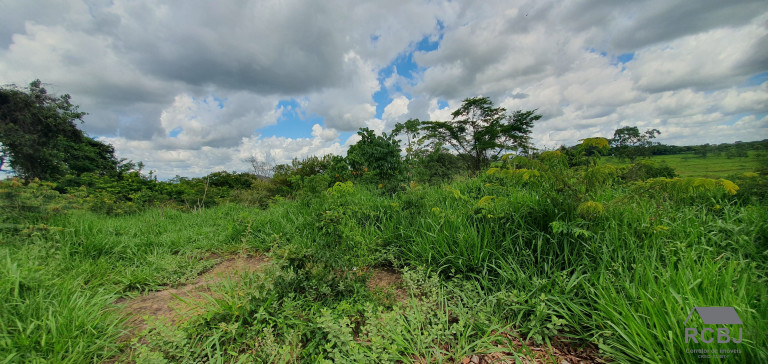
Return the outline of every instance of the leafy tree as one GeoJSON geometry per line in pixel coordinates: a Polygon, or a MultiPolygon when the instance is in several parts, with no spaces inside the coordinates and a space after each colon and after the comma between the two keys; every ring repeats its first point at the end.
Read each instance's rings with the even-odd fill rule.
{"type": "Polygon", "coordinates": [[[303,159],[294,158],[290,164],[279,164],[274,167],[274,173],[270,181],[277,186],[281,193],[285,194],[301,189],[306,179],[322,174],[326,175],[330,178],[330,182],[339,182],[348,180],[350,176],[349,167],[344,157],[328,154],[321,157],[313,156],[307,157],[303,159]]]}
{"type": "Polygon", "coordinates": [[[526,111],[517,111],[508,115],[506,109],[493,107],[492,101],[487,96],[464,99],[462,106],[452,113],[452,121],[430,121],[424,122],[423,130],[426,131],[426,138],[434,143],[442,143],[450,146],[460,154],[466,155],[469,168],[473,171],[479,171],[488,164],[490,160],[497,158],[504,150],[521,150],[526,152],[531,148],[530,135],[533,123],[543,117],[534,110],[526,111]]]}
{"type": "Polygon", "coordinates": [[[415,176],[417,180],[430,183],[438,183],[447,181],[458,174],[466,171],[465,164],[459,156],[451,153],[439,144],[436,148],[430,151],[424,151],[416,160],[416,165],[415,176]]]}
{"type": "Polygon", "coordinates": [[[651,151],[651,147],[657,143],[651,142],[657,135],[661,134],[659,130],[655,129],[649,129],[641,134],[637,126],[627,126],[615,130],[611,143],[614,149],[614,153],[621,158],[627,158],[633,161],[639,156],[649,156],[651,151]]]}
{"type": "Polygon", "coordinates": [[[403,173],[404,167],[403,162],[400,156],[400,150],[399,141],[391,135],[384,133],[381,135],[376,135],[373,130],[366,128],[361,128],[357,134],[361,136],[361,140],[349,148],[347,156],[348,164],[352,169],[352,173],[359,176],[369,174],[374,182],[394,184],[398,182],[403,173]]]}
{"type": "Polygon", "coordinates": [[[397,123],[391,133],[394,138],[402,134],[406,137],[406,160],[413,159],[416,149],[420,143],[418,139],[421,131],[422,123],[419,119],[410,119],[404,123],[397,123]]]}
{"type": "Polygon", "coordinates": [[[420,160],[424,158],[430,152],[422,149],[423,141],[419,138],[422,130],[422,122],[418,119],[410,119],[403,123],[397,123],[391,133],[394,138],[404,134],[406,143],[405,150],[405,161],[408,171],[408,179],[414,179],[414,170],[418,165],[420,160]]]}
{"type": "Polygon", "coordinates": [[[89,137],[76,127],[76,120],[81,120],[86,113],[78,111],[78,106],[71,103],[69,95],[55,96],[49,95],[40,80],[34,80],[25,91],[13,85],[0,88],[0,169],[6,160],[15,173],[24,178],[55,179],[68,174],[80,175],[87,172],[103,174],[117,174],[120,163],[114,155],[114,148],[89,137]]]}
{"type": "Polygon", "coordinates": [[[610,148],[608,139],[600,137],[595,137],[591,138],[587,138],[579,140],[581,143],[576,146],[575,149],[574,164],[580,164],[585,163],[589,165],[596,165],[600,157],[608,153],[610,148]]]}

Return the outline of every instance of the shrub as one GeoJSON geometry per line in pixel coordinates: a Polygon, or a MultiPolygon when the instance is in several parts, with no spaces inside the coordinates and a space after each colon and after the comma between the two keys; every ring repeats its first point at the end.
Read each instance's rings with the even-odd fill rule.
{"type": "Polygon", "coordinates": [[[722,200],[737,194],[739,190],[739,186],[729,180],[724,179],[692,178],[661,178],[652,178],[642,182],[635,182],[633,185],[634,192],[645,195],[652,198],[659,198],[691,203],[709,202],[712,198],[722,200]]]}
{"type": "Polygon", "coordinates": [[[263,180],[256,180],[252,182],[251,188],[245,189],[238,189],[231,192],[229,199],[230,202],[238,203],[247,206],[251,206],[263,208],[267,207],[272,199],[275,195],[276,189],[270,182],[263,180]]]}
{"type": "Polygon", "coordinates": [[[604,214],[604,208],[602,204],[598,202],[592,201],[588,201],[578,205],[577,212],[579,216],[586,220],[594,220],[604,214]]]}
{"type": "Polygon", "coordinates": [[[752,200],[756,202],[768,202],[768,174],[751,172],[736,175],[733,175],[728,178],[733,180],[733,182],[737,184],[739,188],[739,195],[743,201],[748,202],[752,200]]]}
{"type": "Polygon", "coordinates": [[[663,162],[659,163],[649,160],[642,160],[629,166],[621,168],[620,172],[620,178],[625,181],[643,181],[652,178],[658,178],[662,177],[667,178],[673,178],[677,176],[675,169],[663,162]]]}

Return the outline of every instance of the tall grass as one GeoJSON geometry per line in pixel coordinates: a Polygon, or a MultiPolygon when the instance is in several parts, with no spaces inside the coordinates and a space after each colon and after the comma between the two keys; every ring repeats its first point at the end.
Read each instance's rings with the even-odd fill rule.
{"type": "Polygon", "coordinates": [[[738,198],[715,182],[700,184],[706,188],[662,193],[645,185],[623,185],[608,171],[599,178],[584,178],[594,171],[517,160],[529,169],[503,171],[438,186],[413,186],[391,195],[372,187],[342,184],[325,191],[277,203],[263,211],[230,204],[191,213],[157,210],[117,218],[79,211],[49,217],[46,229],[20,234],[2,232],[0,294],[0,358],[6,361],[63,360],[94,361],[110,357],[119,347],[115,340],[125,328],[111,303],[116,298],[183,282],[215,263],[208,258],[213,251],[268,251],[276,267],[271,272],[246,276],[240,283],[225,282],[203,316],[177,328],[159,328],[148,333],[155,344],[136,345],[136,355],[147,360],[272,361],[279,362],[329,360],[368,362],[421,360],[450,361],[474,353],[517,349],[499,344],[493,333],[505,330],[542,345],[556,340],[598,346],[602,356],[622,362],[699,362],[687,349],[739,348],[730,362],[767,362],[768,292],[766,277],[768,242],[768,210],[765,205],[738,198]],[[696,306],[733,306],[744,322],[742,344],[685,344],[683,323],[689,311],[696,306]],[[397,304],[379,297],[365,288],[365,276],[355,273],[377,266],[393,266],[403,271],[410,300],[397,304]]]}
{"type": "Polygon", "coordinates": [[[121,217],[108,217],[84,211],[75,211],[49,219],[44,227],[25,234],[2,233],[0,249],[0,362],[62,361],[75,363],[97,361],[115,354],[118,347],[117,338],[123,334],[125,329],[114,301],[124,293],[144,291],[190,279],[214,263],[203,258],[211,251],[223,250],[234,244],[226,233],[239,216],[250,213],[229,205],[192,214],[155,210],[136,215],[121,217]]]}

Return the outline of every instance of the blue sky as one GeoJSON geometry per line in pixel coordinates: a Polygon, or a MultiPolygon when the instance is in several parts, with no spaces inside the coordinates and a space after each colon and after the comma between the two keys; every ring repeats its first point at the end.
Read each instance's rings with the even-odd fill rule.
{"type": "Polygon", "coordinates": [[[43,0],[34,2],[13,0],[0,3],[0,82],[24,85],[39,77],[53,93],[67,93],[88,114],[82,127],[91,135],[115,146],[118,156],[142,162],[161,177],[202,175],[219,170],[246,170],[249,155],[287,163],[292,158],[331,153],[344,155],[362,126],[384,133],[406,119],[447,120],[465,97],[486,96],[510,111],[536,109],[544,116],[531,135],[536,146],[543,149],[572,144],[588,136],[610,136],[617,127],[660,128],[662,142],[679,145],[768,139],[768,52],[768,11],[763,0],[701,3],[693,9],[686,0],[651,0],[644,2],[562,1],[403,1],[363,3],[352,0],[333,0],[313,3],[291,0],[279,2],[248,0],[237,5],[221,3],[213,12],[203,0],[161,4],[148,0],[43,0]]]}

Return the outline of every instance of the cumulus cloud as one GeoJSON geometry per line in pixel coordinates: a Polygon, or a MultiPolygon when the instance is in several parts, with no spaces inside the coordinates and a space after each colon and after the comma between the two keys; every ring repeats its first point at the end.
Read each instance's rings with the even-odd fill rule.
{"type": "Polygon", "coordinates": [[[376,106],[373,102],[372,96],[379,88],[376,71],[369,62],[367,62],[354,52],[350,52],[344,56],[343,65],[345,72],[343,78],[345,82],[344,86],[328,88],[311,95],[307,111],[324,116],[326,125],[339,130],[348,131],[356,130],[363,125],[366,120],[375,116],[376,106]]]}
{"type": "Polygon", "coordinates": [[[0,81],[24,85],[39,77],[53,93],[69,93],[87,115],[84,130],[114,144],[120,156],[143,161],[164,176],[205,174],[218,169],[244,170],[243,158],[270,154],[280,161],[311,155],[344,152],[360,138],[355,134],[341,141],[342,132],[353,132],[364,126],[383,133],[409,118],[448,120],[464,98],[483,95],[511,111],[536,109],[545,117],[534,127],[533,141],[542,148],[573,143],[586,136],[611,136],[615,128],[628,125],[662,129],[661,141],[682,144],[766,138],[768,106],[768,12],[762,0],[722,1],[649,0],[583,0],[567,2],[529,0],[360,2],[352,0],[333,0],[320,2],[243,0],[229,5],[196,0],[164,4],[148,0],[96,0],[28,1],[0,1],[0,81]],[[288,114],[313,121],[304,124],[306,137],[281,137],[281,123],[290,122],[288,114]],[[263,127],[275,128],[276,137],[263,137],[260,133],[263,127]],[[387,104],[379,105],[373,95],[386,95],[387,104]],[[423,47],[422,39],[435,46],[423,47]]]}
{"type": "Polygon", "coordinates": [[[627,66],[639,88],[648,91],[663,91],[688,87],[703,88],[725,87],[746,81],[749,76],[765,70],[768,64],[768,54],[765,50],[768,46],[768,29],[766,25],[768,17],[763,16],[758,21],[738,28],[721,28],[680,38],[671,42],[646,48],[636,53],[634,58],[627,66]]]}

